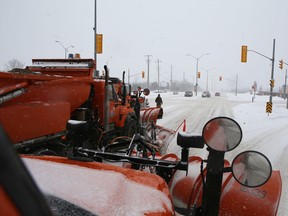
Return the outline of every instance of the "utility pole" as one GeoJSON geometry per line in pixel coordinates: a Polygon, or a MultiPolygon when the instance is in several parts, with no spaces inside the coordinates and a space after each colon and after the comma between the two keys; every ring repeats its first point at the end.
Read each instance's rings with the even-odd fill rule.
{"type": "Polygon", "coordinates": [[[150,54],[144,56],[147,57],[147,87],[149,90],[149,79],[150,71],[149,73],[150,65],[150,57],[152,57],[152,55],[148,55],[150,54]]]}
{"type": "Polygon", "coordinates": [[[284,83],[283,94],[283,98],[286,99],[287,95],[286,97],[286,93],[287,89],[286,91],[287,79],[287,68],[285,71],[285,78],[284,83]]]}
{"type": "Polygon", "coordinates": [[[170,88],[171,90],[172,86],[172,77],[173,65],[171,65],[171,71],[170,84],[171,85],[170,88]]]}
{"type": "Polygon", "coordinates": [[[238,89],[238,74],[236,74],[236,88],[235,93],[236,91],[236,95],[237,97],[238,89]]]}
{"type": "Polygon", "coordinates": [[[158,58],[156,62],[157,64],[158,78],[158,93],[160,89],[159,90],[160,86],[160,62],[161,62],[158,58]]]}
{"type": "Polygon", "coordinates": [[[96,66],[95,69],[94,75],[96,75],[97,67],[97,43],[96,39],[97,35],[97,0],[95,0],[94,7],[95,5],[94,12],[94,29],[93,27],[94,31],[94,58],[96,66]]]}
{"type": "Polygon", "coordinates": [[[185,72],[183,72],[183,85],[185,81],[185,72]]]}

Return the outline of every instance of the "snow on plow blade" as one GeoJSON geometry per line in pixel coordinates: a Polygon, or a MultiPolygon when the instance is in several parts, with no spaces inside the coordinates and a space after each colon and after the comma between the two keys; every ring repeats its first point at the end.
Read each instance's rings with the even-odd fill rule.
{"type": "MultiPolygon", "coordinates": [[[[280,200],[282,187],[282,180],[279,171],[272,171],[272,175],[268,182],[259,187],[249,188],[241,185],[233,178],[232,173],[224,173],[223,177],[222,190],[220,204],[219,215],[236,215],[240,216],[253,215],[260,215],[273,216],[277,215],[277,211],[280,200]]],[[[175,209],[176,210],[185,214],[185,210],[189,206],[196,205],[201,207],[201,203],[203,191],[203,187],[201,174],[199,168],[202,159],[199,157],[193,156],[189,158],[189,166],[188,177],[185,172],[177,171],[169,184],[170,191],[175,209]]],[[[225,161],[225,166],[230,166],[228,161],[225,161]]],[[[206,173],[205,168],[203,173],[206,173]]]]}
{"type": "Polygon", "coordinates": [[[152,174],[123,168],[112,165],[95,162],[81,162],[54,156],[21,156],[32,176],[43,193],[52,195],[82,208],[94,214],[106,216],[115,215],[173,215],[173,206],[169,194],[167,185],[164,180],[160,177],[152,174]],[[66,183],[69,178],[69,184],[66,183]]]}
{"type": "Polygon", "coordinates": [[[156,125],[156,139],[159,143],[159,153],[162,155],[166,155],[167,153],[167,149],[169,145],[175,136],[176,135],[176,131],[162,127],[158,125],[156,125]]]}

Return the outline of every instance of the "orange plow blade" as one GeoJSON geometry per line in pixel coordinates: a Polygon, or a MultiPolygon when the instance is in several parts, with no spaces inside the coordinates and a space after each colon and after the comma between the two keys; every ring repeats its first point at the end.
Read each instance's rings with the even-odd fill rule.
{"type": "MultiPolygon", "coordinates": [[[[273,216],[277,215],[277,211],[281,196],[282,184],[281,176],[279,171],[273,171],[270,180],[265,184],[259,187],[249,188],[241,185],[233,178],[232,173],[224,173],[222,187],[222,191],[220,203],[219,215],[236,215],[240,216],[253,215],[260,215],[273,216]]],[[[189,169],[187,177],[185,172],[177,170],[169,184],[170,191],[175,209],[179,212],[185,214],[186,208],[193,205],[200,206],[201,204],[203,189],[203,183],[199,167],[200,167],[202,158],[193,156],[189,158],[189,169]]],[[[229,167],[229,164],[226,160],[225,165],[229,167]]],[[[206,170],[204,168],[204,175],[206,174],[206,170]]]]}

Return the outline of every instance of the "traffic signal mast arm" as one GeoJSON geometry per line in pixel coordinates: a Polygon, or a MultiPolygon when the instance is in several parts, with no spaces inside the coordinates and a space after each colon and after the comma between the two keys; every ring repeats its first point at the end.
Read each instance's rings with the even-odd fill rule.
{"type": "Polygon", "coordinates": [[[265,55],[258,52],[254,50],[248,50],[246,51],[250,51],[262,56],[272,61],[273,61],[273,59],[266,56],[265,55]]]}
{"type": "Polygon", "coordinates": [[[144,78],[145,74],[145,72],[143,70],[142,72],[131,75],[129,75],[129,77],[133,77],[141,74],[142,78],[144,78]]]}
{"type": "Polygon", "coordinates": [[[224,79],[230,81],[236,82],[236,80],[232,80],[232,79],[225,78],[222,76],[220,76],[219,79],[221,81],[224,79]]]}

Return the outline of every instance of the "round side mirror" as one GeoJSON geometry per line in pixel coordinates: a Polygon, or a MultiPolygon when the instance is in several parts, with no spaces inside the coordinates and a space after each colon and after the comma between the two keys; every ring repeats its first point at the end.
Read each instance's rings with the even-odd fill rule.
{"type": "Polygon", "coordinates": [[[216,117],[207,122],[203,129],[202,134],[205,143],[212,149],[216,151],[225,152],[230,151],[237,147],[240,143],[242,139],[242,132],[241,128],[237,122],[230,118],[224,117],[216,117]]]}
{"type": "Polygon", "coordinates": [[[264,184],[268,181],[271,176],[272,172],[272,168],[271,164],[269,160],[266,156],[259,152],[255,151],[246,151],[237,155],[234,159],[232,163],[232,171],[233,175],[237,182],[247,187],[258,187],[264,184]]]}
{"type": "Polygon", "coordinates": [[[150,94],[150,90],[147,88],[146,87],[143,91],[143,93],[146,97],[147,96],[150,94]]]}

